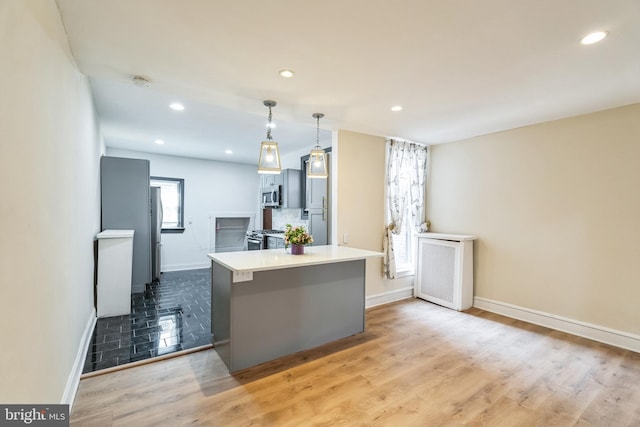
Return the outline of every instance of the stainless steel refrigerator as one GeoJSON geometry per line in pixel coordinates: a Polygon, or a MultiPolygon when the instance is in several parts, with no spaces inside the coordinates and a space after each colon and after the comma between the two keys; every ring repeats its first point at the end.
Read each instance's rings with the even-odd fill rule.
{"type": "Polygon", "coordinates": [[[152,281],[159,281],[161,273],[161,249],[162,245],[161,238],[161,233],[163,217],[161,194],[161,187],[151,187],[150,192],[151,224],[151,239],[152,261],[152,281]]]}
{"type": "Polygon", "coordinates": [[[133,159],[104,156],[101,159],[101,229],[124,229],[135,230],[133,245],[132,286],[132,293],[137,293],[145,291],[145,285],[152,283],[152,238],[150,192],[150,165],[148,160],[133,159]]]}

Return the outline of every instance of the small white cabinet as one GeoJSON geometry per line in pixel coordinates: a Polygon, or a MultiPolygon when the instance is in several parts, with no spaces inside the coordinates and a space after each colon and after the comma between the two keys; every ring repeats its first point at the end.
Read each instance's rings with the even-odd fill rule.
{"type": "Polygon", "coordinates": [[[97,235],[98,243],[98,266],[97,289],[97,317],[107,317],[131,314],[132,272],[132,263],[134,230],[105,230],[97,235]]]}
{"type": "Polygon", "coordinates": [[[476,236],[438,233],[420,233],[418,237],[417,265],[414,289],[414,296],[450,308],[460,311],[465,310],[473,306],[473,242],[476,236]]]}

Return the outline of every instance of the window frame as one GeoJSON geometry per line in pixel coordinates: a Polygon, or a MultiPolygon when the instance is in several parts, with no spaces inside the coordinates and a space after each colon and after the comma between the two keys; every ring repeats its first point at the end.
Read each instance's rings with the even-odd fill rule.
{"type": "Polygon", "coordinates": [[[151,180],[169,182],[173,183],[177,183],[179,195],[178,222],[178,226],[174,227],[161,227],[161,233],[182,233],[185,231],[184,224],[184,179],[182,178],[163,177],[157,176],[150,176],[150,187],[155,186],[151,184],[151,180]]]}

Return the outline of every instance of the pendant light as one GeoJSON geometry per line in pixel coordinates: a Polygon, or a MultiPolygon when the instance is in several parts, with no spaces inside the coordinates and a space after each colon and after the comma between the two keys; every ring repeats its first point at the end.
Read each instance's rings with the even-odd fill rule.
{"type": "Polygon", "coordinates": [[[319,146],[319,120],[324,117],[324,113],[315,113],[311,116],[317,120],[317,125],[316,146],[311,151],[307,168],[307,178],[328,178],[327,165],[327,157],[325,151],[319,146]]]}
{"type": "Polygon", "coordinates": [[[273,141],[271,136],[272,122],[272,107],[276,107],[276,102],[271,100],[266,100],[262,103],[269,108],[269,112],[267,128],[267,134],[266,141],[261,142],[261,148],[258,166],[258,174],[280,174],[281,170],[280,156],[277,142],[273,141]]]}

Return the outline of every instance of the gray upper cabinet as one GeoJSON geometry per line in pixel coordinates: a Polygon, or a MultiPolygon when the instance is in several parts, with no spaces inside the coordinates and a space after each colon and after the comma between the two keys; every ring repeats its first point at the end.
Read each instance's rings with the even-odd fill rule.
{"type": "MultiPolygon", "coordinates": [[[[309,228],[309,232],[313,235],[314,241],[313,245],[324,245],[329,243],[329,215],[330,209],[329,205],[330,179],[314,178],[306,178],[309,155],[301,157],[302,173],[304,178],[301,198],[303,203],[302,210],[302,218],[308,220],[309,228]]],[[[327,150],[327,155],[330,159],[330,150],[327,150]]]]}
{"type": "Polygon", "coordinates": [[[270,187],[268,186],[277,185],[282,185],[282,181],[281,174],[261,174],[260,177],[260,182],[261,188],[270,187]]]}
{"type": "Polygon", "coordinates": [[[301,208],[301,171],[296,169],[286,169],[281,172],[280,176],[282,180],[281,188],[282,194],[281,193],[282,201],[282,208],[301,208]]]}
{"type": "Polygon", "coordinates": [[[311,179],[307,179],[306,192],[306,211],[309,224],[309,231],[314,237],[314,245],[326,245],[328,242],[328,211],[327,188],[327,179],[322,179],[315,178],[311,179]]]}
{"type": "Polygon", "coordinates": [[[296,169],[285,169],[279,174],[266,174],[260,175],[260,184],[261,188],[264,188],[276,185],[280,186],[281,196],[281,203],[280,208],[301,208],[301,171],[296,169]]]}
{"type": "Polygon", "coordinates": [[[327,209],[327,179],[307,178],[306,181],[306,189],[305,206],[306,210],[323,209],[327,209]]]}
{"type": "MultiPolygon", "coordinates": [[[[304,156],[301,161],[304,167],[302,171],[304,175],[303,203],[303,215],[306,216],[310,210],[319,210],[328,208],[328,191],[329,179],[315,178],[310,178],[306,177],[306,170],[309,156],[304,156]]],[[[330,156],[329,152],[326,156],[330,156]]]]}

